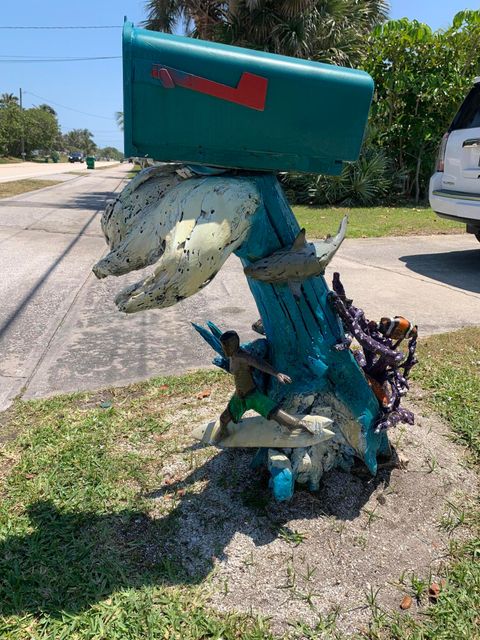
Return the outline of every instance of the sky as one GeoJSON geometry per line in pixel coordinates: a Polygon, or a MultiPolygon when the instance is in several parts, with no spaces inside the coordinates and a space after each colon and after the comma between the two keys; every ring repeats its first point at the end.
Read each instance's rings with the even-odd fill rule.
{"type": "MultiPolygon", "coordinates": [[[[22,87],[24,108],[48,102],[55,109],[63,132],[76,128],[86,128],[93,132],[95,141],[99,147],[112,146],[123,149],[123,137],[115,122],[115,112],[122,109],[121,29],[124,16],[138,25],[145,17],[145,0],[24,0],[15,2],[3,0],[0,15],[0,93],[13,93],[17,95],[22,87]],[[30,30],[1,28],[16,26],[94,26],[114,26],[109,29],[42,29],[30,30]],[[117,57],[112,59],[60,62],[31,62],[32,58],[63,57],[117,57]],[[27,62],[10,62],[12,58],[27,62]]],[[[479,9],[479,0],[391,0],[391,18],[407,17],[427,23],[434,29],[446,27],[458,11],[465,9],[479,9]]]]}

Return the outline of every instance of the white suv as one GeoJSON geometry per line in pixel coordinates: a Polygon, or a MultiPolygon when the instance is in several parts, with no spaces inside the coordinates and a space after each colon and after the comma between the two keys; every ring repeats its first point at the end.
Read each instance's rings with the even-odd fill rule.
{"type": "Polygon", "coordinates": [[[431,207],[439,216],[463,222],[467,225],[467,232],[473,233],[480,242],[480,77],[478,77],[455,117],[447,133],[443,136],[437,159],[436,171],[430,179],[429,198],[431,207]]]}

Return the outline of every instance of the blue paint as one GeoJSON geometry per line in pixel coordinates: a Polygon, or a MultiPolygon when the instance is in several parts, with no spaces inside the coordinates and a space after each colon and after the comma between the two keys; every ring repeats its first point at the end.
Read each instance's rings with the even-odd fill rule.
{"type": "Polygon", "coordinates": [[[264,448],[259,448],[255,454],[250,463],[250,468],[254,469],[254,470],[262,467],[267,465],[267,455],[268,449],[264,448]]]}
{"type": "MultiPolygon", "coordinates": [[[[382,445],[382,436],[374,433],[374,425],[380,414],[378,402],[350,351],[332,349],[334,345],[342,341],[344,337],[342,326],[327,299],[330,290],[322,275],[303,281],[301,289],[301,296],[297,302],[286,285],[275,285],[247,279],[262,318],[269,347],[270,360],[277,370],[287,373],[293,380],[293,385],[281,386],[270,377],[268,392],[276,400],[287,400],[287,395],[307,394],[330,390],[346,406],[358,423],[360,446],[355,454],[365,462],[372,473],[376,473],[376,456],[382,445]]],[[[245,265],[269,255],[278,249],[291,246],[300,229],[297,221],[275,176],[265,175],[254,178],[263,199],[263,204],[257,209],[249,237],[236,252],[245,265]]]]}
{"type": "Polygon", "coordinates": [[[208,324],[210,331],[198,324],[192,322],[192,325],[195,329],[214,350],[223,358],[223,350],[218,336],[222,333],[218,329],[218,335],[216,330],[212,330],[212,327],[216,327],[214,324],[209,322],[208,324]]]}
{"type": "Polygon", "coordinates": [[[309,357],[307,359],[307,363],[309,368],[316,377],[326,380],[326,376],[329,366],[326,362],[324,362],[320,356],[316,359],[309,357]]]}
{"type": "Polygon", "coordinates": [[[269,470],[271,474],[271,477],[269,481],[269,486],[275,498],[279,502],[288,501],[293,497],[294,489],[294,479],[292,471],[287,468],[279,469],[275,467],[271,467],[269,470]]]}
{"type": "Polygon", "coordinates": [[[211,332],[215,337],[219,339],[221,337],[222,333],[221,329],[214,324],[213,322],[209,321],[207,321],[207,325],[211,332]]]}
{"type": "MultiPolygon", "coordinates": [[[[345,469],[351,468],[354,454],[363,460],[373,475],[377,470],[377,455],[387,450],[388,440],[385,433],[375,434],[374,427],[380,415],[379,404],[351,352],[332,348],[344,340],[344,332],[340,321],[328,301],[329,288],[323,276],[308,278],[302,283],[300,297],[297,301],[286,284],[271,284],[247,278],[262,320],[267,340],[257,340],[242,347],[270,361],[278,371],[288,374],[292,379],[292,385],[282,385],[270,376],[257,376],[259,387],[277,402],[286,402],[292,397],[328,392],[335,395],[348,411],[357,426],[356,450],[345,444],[338,457],[337,465],[345,469]]],[[[264,201],[255,212],[248,238],[235,253],[245,266],[280,249],[291,246],[300,229],[296,219],[275,176],[268,174],[248,177],[255,182],[264,201]]],[[[287,500],[293,495],[294,477],[290,470],[272,468],[270,484],[276,500],[287,500]]],[[[209,330],[194,325],[201,335],[221,355],[213,362],[226,369],[219,341],[220,329],[209,322],[209,330]]],[[[260,450],[252,463],[256,465],[265,460],[265,453],[260,450]]],[[[318,483],[311,481],[311,489],[318,489],[318,483]]]]}

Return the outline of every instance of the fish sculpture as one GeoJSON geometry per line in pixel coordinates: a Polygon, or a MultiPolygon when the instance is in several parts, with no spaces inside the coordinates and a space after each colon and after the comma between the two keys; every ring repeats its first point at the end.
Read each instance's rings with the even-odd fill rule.
{"type": "Polygon", "coordinates": [[[275,284],[286,283],[297,300],[301,294],[300,288],[303,281],[311,277],[323,275],[327,266],[337,251],[345,237],[349,217],[345,216],[340,224],[337,234],[333,237],[328,236],[323,242],[315,244],[306,241],[305,228],[301,230],[290,248],[277,250],[269,256],[261,259],[244,268],[244,272],[247,277],[264,282],[275,284]]]}
{"type": "Polygon", "coordinates": [[[418,327],[412,324],[409,320],[402,316],[396,316],[394,317],[382,317],[379,323],[379,330],[385,337],[400,341],[404,339],[407,339],[418,336],[418,327]]]}

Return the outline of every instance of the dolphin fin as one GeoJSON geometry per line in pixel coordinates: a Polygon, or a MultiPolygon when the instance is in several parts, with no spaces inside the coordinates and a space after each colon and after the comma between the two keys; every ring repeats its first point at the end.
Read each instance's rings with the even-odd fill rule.
{"type": "Polygon", "coordinates": [[[306,242],[306,233],[305,228],[302,228],[295,239],[292,245],[291,249],[292,251],[299,250],[304,247],[304,246],[306,242]]]}
{"type": "Polygon", "coordinates": [[[340,224],[336,235],[332,237],[329,233],[323,242],[336,243],[339,247],[345,237],[348,223],[348,217],[349,216],[345,215],[342,220],[340,224]]]}
{"type": "Polygon", "coordinates": [[[344,216],[343,220],[342,220],[337,233],[334,237],[330,237],[315,245],[316,246],[318,262],[322,270],[323,274],[326,267],[330,262],[345,238],[348,221],[348,216],[344,216]]]}

